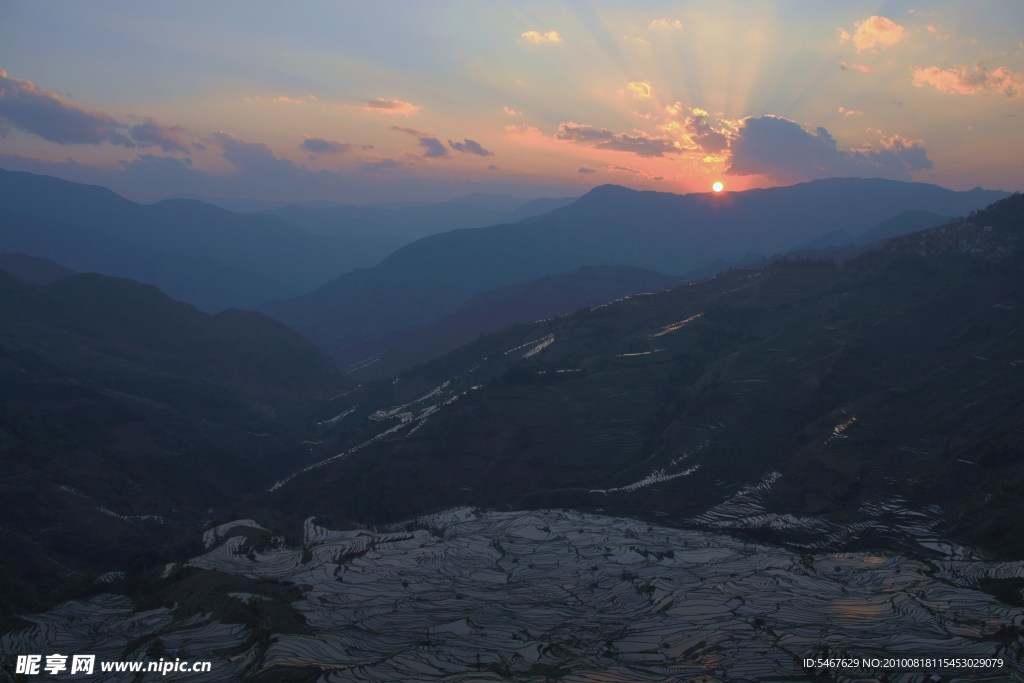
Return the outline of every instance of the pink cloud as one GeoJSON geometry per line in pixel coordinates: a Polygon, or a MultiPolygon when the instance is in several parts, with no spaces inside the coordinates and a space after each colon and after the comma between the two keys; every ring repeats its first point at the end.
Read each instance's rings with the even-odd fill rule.
{"type": "Polygon", "coordinates": [[[930,86],[941,92],[964,95],[988,93],[1001,93],[1008,97],[1019,96],[1024,90],[1024,76],[1003,67],[990,71],[983,65],[979,64],[972,68],[962,65],[944,70],[936,66],[914,68],[912,75],[912,84],[917,87],[930,86]]]}

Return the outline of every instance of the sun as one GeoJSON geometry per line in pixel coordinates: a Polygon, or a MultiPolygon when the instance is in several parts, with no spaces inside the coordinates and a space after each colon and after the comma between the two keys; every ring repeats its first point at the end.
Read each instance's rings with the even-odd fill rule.
{"type": "Polygon", "coordinates": [[[717,181],[712,184],[712,190],[716,193],[721,193],[724,189],[724,185],[721,181],[717,181]]]}

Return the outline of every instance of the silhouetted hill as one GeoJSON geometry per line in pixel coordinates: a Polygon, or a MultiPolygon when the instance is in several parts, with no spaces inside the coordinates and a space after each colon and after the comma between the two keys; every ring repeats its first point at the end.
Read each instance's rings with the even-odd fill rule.
{"type": "Polygon", "coordinates": [[[315,235],[271,214],[241,215],[194,200],[168,200],[149,205],[136,204],[104,189],[31,174],[0,171],[0,249],[23,252],[59,261],[78,271],[95,271],[156,284],[166,292],[210,311],[232,306],[252,308],[269,299],[305,292],[352,268],[372,264],[398,243],[377,237],[372,231],[315,235]]]}
{"type": "Polygon", "coordinates": [[[99,572],[130,569],[134,562],[150,563],[209,509],[226,507],[305,456],[298,442],[312,412],[325,400],[348,387],[329,358],[286,326],[253,312],[225,311],[213,317],[167,297],[153,286],[97,275],[73,275],[42,286],[26,284],[0,271],[0,462],[4,473],[0,480],[0,546],[19,550],[0,554],[0,614],[12,605],[48,601],[48,592],[81,582],[87,586],[99,572]]]}
{"type": "Polygon", "coordinates": [[[1006,193],[979,190],[956,192],[928,184],[850,178],[817,181],[796,186],[718,195],[639,192],[616,186],[599,186],[573,204],[525,222],[433,235],[401,248],[373,268],[346,273],[306,296],[266,305],[263,310],[297,328],[335,356],[343,366],[366,359],[366,349],[400,330],[428,325],[449,314],[468,299],[484,291],[590,265],[627,265],[673,274],[713,272],[755,254],[777,254],[831,231],[844,230],[854,235],[906,210],[928,210],[956,216],[981,207],[1006,193]]]}
{"type": "Polygon", "coordinates": [[[0,270],[5,270],[14,277],[24,282],[35,284],[47,284],[54,281],[75,274],[72,270],[52,261],[18,253],[0,253],[0,270]]]}
{"type": "MultiPolygon", "coordinates": [[[[563,207],[573,202],[576,198],[544,198],[528,200],[500,195],[475,194],[449,201],[430,204],[395,207],[340,205],[329,207],[313,207],[292,205],[273,209],[267,213],[279,216],[311,232],[326,235],[365,235],[378,239],[380,250],[390,247],[386,252],[378,252],[380,259],[400,246],[429,235],[456,229],[481,227],[526,219],[563,207]]],[[[373,265],[374,260],[361,265],[373,265]]]]}
{"type": "Polygon", "coordinates": [[[942,215],[928,211],[907,211],[881,222],[856,236],[856,242],[862,244],[868,244],[900,236],[909,233],[945,224],[953,218],[949,215],[942,215]]]}
{"type": "Polygon", "coordinates": [[[832,520],[856,530],[858,520],[896,505],[925,511],[940,524],[939,531],[1003,557],[1023,558],[1024,416],[1019,405],[1024,386],[1024,279],[1024,196],[1014,195],[962,220],[895,239],[841,266],[827,261],[784,259],[762,269],[736,269],[697,283],[495,333],[389,381],[364,386],[338,402],[339,418],[325,427],[336,456],[280,480],[257,504],[299,515],[317,514],[333,520],[392,521],[455,505],[516,509],[571,508],[629,515],[682,525],[720,504],[733,501],[714,524],[807,547],[892,547],[902,537],[828,536],[832,520]]]}
{"type": "Polygon", "coordinates": [[[368,359],[361,368],[349,370],[351,377],[360,380],[390,376],[419,363],[427,361],[473,340],[480,335],[521,322],[538,320],[565,314],[580,308],[602,304],[626,295],[642,292],[662,291],[680,283],[680,278],[637,268],[622,266],[589,266],[574,271],[544,277],[516,285],[490,290],[473,297],[448,316],[426,327],[398,331],[385,340],[377,340],[365,349],[368,359]]]}

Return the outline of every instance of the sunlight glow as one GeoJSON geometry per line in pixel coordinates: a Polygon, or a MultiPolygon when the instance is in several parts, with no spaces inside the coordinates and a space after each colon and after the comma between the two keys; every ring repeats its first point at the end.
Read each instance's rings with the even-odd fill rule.
{"type": "Polygon", "coordinates": [[[716,193],[722,192],[724,188],[724,184],[720,181],[715,181],[712,186],[712,190],[716,193]]]}

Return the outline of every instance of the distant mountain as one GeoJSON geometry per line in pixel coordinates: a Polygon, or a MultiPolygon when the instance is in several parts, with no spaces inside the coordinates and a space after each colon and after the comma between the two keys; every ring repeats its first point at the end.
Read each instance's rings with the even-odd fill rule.
{"type": "Polygon", "coordinates": [[[942,225],[952,220],[953,216],[943,215],[928,211],[906,211],[881,222],[856,236],[856,242],[862,244],[869,244],[925,229],[942,225]]]}
{"type": "Polygon", "coordinates": [[[516,285],[491,290],[473,297],[451,314],[429,326],[398,331],[386,340],[377,340],[365,349],[368,359],[348,372],[356,380],[386,377],[450,351],[473,340],[480,335],[523,322],[530,322],[569,313],[583,307],[596,306],[633,293],[662,291],[680,283],[680,278],[637,268],[622,266],[590,266],[573,271],[540,278],[516,285]]]}
{"type": "Polygon", "coordinates": [[[474,228],[527,219],[566,206],[577,198],[545,198],[529,200],[501,195],[474,194],[457,199],[432,204],[392,207],[342,205],[329,207],[314,207],[293,205],[272,209],[269,213],[283,218],[313,233],[325,235],[350,234],[371,234],[379,237],[381,249],[391,246],[389,251],[379,254],[382,258],[399,246],[433,234],[464,228],[474,228]]]}
{"type": "Polygon", "coordinates": [[[375,262],[401,241],[367,232],[340,233],[328,235],[313,234],[271,214],[242,215],[193,200],[168,200],[149,205],[139,205],[104,189],[31,174],[0,171],[0,249],[53,259],[79,271],[93,271],[132,278],[160,286],[166,292],[210,311],[232,306],[252,308],[266,300],[305,292],[346,271],[375,262]]]}
{"type": "Polygon", "coordinates": [[[1024,382],[1024,196],[1016,194],[962,220],[897,238],[840,266],[828,261],[786,258],[762,269],[735,269],[698,283],[495,333],[388,381],[365,385],[337,403],[344,418],[324,428],[333,448],[319,466],[289,473],[253,503],[254,509],[369,523],[395,521],[456,505],[497,509],[574,509],[635,516],[673,525],[701,524],[806,548],[892,548],[905,543],[916,556],[933,551],[876,523],[897,509],[916,509],[920,526],[1005,558],[1024,559],[1024,412],[1019,408],[1024,382]]]}
{"type": "Polygon", "coordinates": [[[18,253],[0,253],[0,270],[4,270],[17,279],[32,284],[46,284],[73,275],[74,271],[52,261],[18,253]]]}
{"type": "Polygon", "coordinates": [[[0,547],[18,551],[0,553],[0,614],[9,613],[12,604],[46,603],[52,590],[90,584],[97,574],[152,561],[209,510],[227,508],[306,456],[298,439],[323,401],[349,388],[329,358],[289,328],[258,313],[229,310],[212,317],[166,296],[153,286],[97,275],[72,275],[41,286],[26,284],[0,271],[0,488],[0,547]]]}
{"type": "Polygon", "coordinates": [[[839,229],[856,235],[904,211],[924,209],[956,216],[984,206],[1006,193],[980,190],[957,192],[926,184],[852,178],[825,180],[787,187],[716,195],[639,192],[616,186],[600,186],[569,206],[520,223],[436,234],[399,249],[375,267],[342,275],[308,295],[266,305],[263,310],[303,332],[346,366],[367,359],[367,350],[401,330],[429,325],[452,313],[470,298],[485,291],[591,265],[625,265],[674,274],[709,274],[756,254],[777,254],[839,229]]]}

